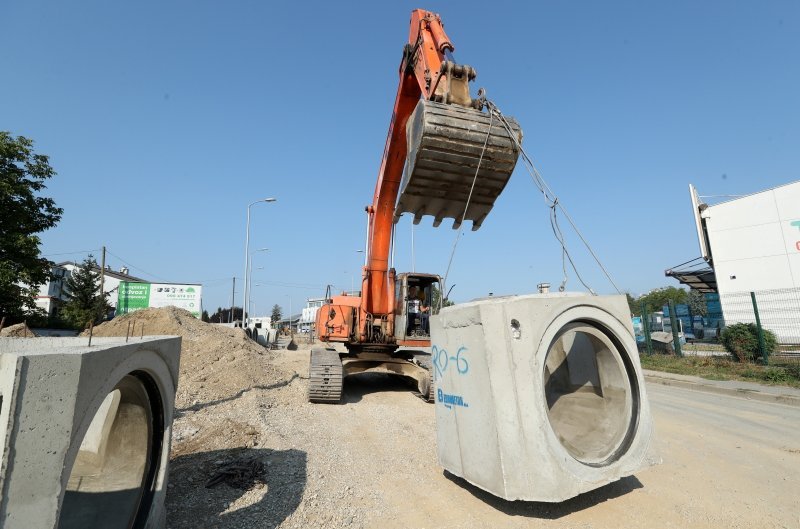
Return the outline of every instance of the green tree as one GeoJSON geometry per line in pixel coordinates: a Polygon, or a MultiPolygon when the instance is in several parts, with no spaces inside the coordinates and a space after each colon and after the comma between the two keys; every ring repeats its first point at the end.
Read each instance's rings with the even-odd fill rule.
{"type": "Polygon", "coordinates": [[[273,327],[282,319],[282,311],[281,307],[277,304],[272,307],[271,316],[271,323],[273,327]]]}
{"type": "MultiPolygon", "coordinates": [[[[209,316],[209,322],[214,323],[230,323],[231,309],[229,308],[224,308],[218,307],[217,311],[209,316]]],[[[233,307],[233,321],[239,320],[240,322],[242,319],[242,307],[233,307]]]]}
{"type": "Polygon", "coordinates": [[[636,315],[641,313],[641,306],[640,302],[633,297],[629,292],[625,293],[629,309],[632,314],[636,315]]]}
{"type": "MultiPolygon", "coordinates": [[[[440,289],[435,282],[432,286],[432,301],[431,305],[433,314],[438,314],[440,307],[440,299],[442,295],[440,289]]],[[[442,303],[441,302],[441,307],[445,307],[454,305],[454,302],[448,299],[444,299],[442,303]]]]}
{"type": "Polygon", "coordinates": [[[203,310],[202,312],[201,319],[204,322],[210,322],[210,320],[209,315],[207,310],[203,310]]]}
{"type": "Polygon", "coordinates": [[[89,321],[97,322],[103,319],[110,309],[107,301],[108,293],[99,294],[100,270],[91,253],[76,270],[72,271],[65,283],[67,302],[64,306],[61,314],[64,320],[76,328],[84,328],[89,321]]]}
{"type": "Polygon", "coordinates": [[[653,290],[649,293],[640,297],[636,303],[640,305],[643,300],[646,304],[649,312],[659,311],[672,300],[676,304],[685,304],[688,300],[688,293],[683,289],[671,286],[653,290]]]}
{"type": "Polygon", "coordinates": [[[36,313],[35,298],[39,286],[47,282],[51,273],[52,262],[40,256],[40,239],[38,234],[55,226],[61,217],[63,210],[57,207],[53,199],[40,196],[39,192],[46,189],[45,181],[56,174],[49,164],[49,157],[32,151],[33,141],[22,136],[14,137],[8,132],[0,131],[0,315],[9,318],[8,323],[23,319],[26,313],[36,313]]]}

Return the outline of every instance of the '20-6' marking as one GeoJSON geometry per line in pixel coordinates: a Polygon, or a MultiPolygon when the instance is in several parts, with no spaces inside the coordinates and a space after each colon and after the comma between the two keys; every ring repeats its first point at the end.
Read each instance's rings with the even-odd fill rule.
{"type": "Polygon", "coordinates": [[[464,354],[468,349],[464,346],[459,347],[455,355],[450,356],[446,350],[433,345],[431,350],[432,362],[435,367],[438,378],[442,378],[447,370],[452,360],[459,374],[466,374],[469,370],[469,364],[464,354]]]}

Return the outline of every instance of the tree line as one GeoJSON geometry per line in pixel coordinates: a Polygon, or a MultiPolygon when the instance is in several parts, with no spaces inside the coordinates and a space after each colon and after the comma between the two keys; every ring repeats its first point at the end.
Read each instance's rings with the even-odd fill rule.
{"type": "Polygon", "coordinates": [[[707,307],[704,294],[694,290],[688,291],[672,286],[656,289],[635,299],[630,293],[626,294],[630,310],[632,314],[637,316],[641,315],[643,306],[648,314],[649,313],[660,311],[671,302],[675,304],[685,304],[689,305],[690,310],[693,315],[707,316],[707,307]]]}

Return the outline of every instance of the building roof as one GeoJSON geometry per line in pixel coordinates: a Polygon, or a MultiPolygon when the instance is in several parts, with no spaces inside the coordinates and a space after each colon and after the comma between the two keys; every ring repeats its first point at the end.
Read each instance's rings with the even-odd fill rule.
{"type": "Polygon", "coordinates": [[[733,196],[727,196],[728,200],[723,200],[719,202],[712,204],[708,204],[708,207],[711,208],[722,204],[726,204],[732,202],[764,193],[779,189],[786,187],[795,185],[800,184],[800,180],[794,181],[779,185],[773,187],[743,195],[733,196]]]}
{"type": "Polygon", "coordinates": [[[665,276],[675,278],[681,283],[693,289],[703,293],[717,293],[717,283],[714,269],[703,259],[699,257],[676,266],[665,271],[665,276]]]}
{"type": "Polygon", "coordinates": [[[278,323],[287,324],[291,318],[291,322],[298,322],[301,318],[302,314],[294,314],[296,315],[292,315],[288,318],[283,318],[278,321],[278,323]]]}
{"type": "MultiPolygon", "coordinates": [[[[149,283],[150,281],[128,274],[106,268],[105,275],[124,281],[145,283],[149,283]]],[[[72,261],[65,261],[54,265],[60,268],[66,268],[68,264],[74,267],[78,267],[81,265],[72,261]]],[[[99,271],[101,266],[96,266],[95,269],[99,271]]]]}

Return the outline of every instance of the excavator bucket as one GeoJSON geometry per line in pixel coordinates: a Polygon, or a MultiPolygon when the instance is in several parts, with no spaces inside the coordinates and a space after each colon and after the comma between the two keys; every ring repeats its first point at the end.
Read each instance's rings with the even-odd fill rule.
{"type": "MultiPolygon", "coordinates": [[[[505,187],[514,169],[519,153],[516,144],[498,117],[490,118],[489,113],[453,104],[443,104],[421,99],[407,123],[408,154],[394,218],[395,223],[405,211],[412,213],[416,225],[425,214],[434,216],[434,227],[438,227],[444,218],[454,218],[453,229],[459,228],[463,220],[472,220],[472,231],[478,229],[492,208],[496,199],[505,187]]],[[[519,143],[523,133],[515,120],[506,117],[519,143]]]]}

